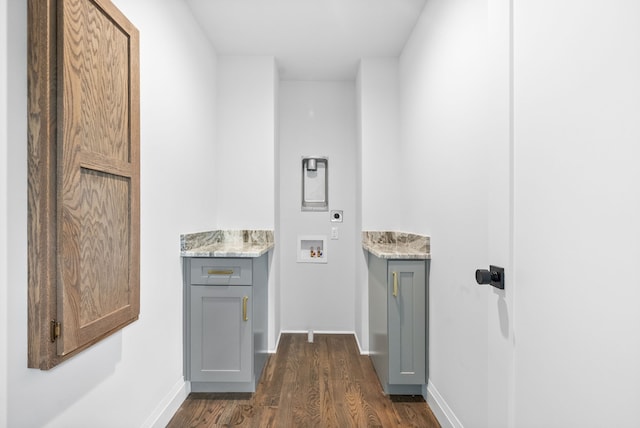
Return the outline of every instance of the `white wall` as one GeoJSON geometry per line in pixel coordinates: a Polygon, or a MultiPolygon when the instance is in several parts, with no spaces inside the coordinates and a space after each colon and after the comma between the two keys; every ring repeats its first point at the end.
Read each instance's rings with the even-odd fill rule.
{"type": "Polygon", "coordinates": [[[621,0],[595,1],[530,2],[517,0],[514,6],[515,184],[516,206],[515,218],[516,294],[516,427],[550,426],[640,427],[640,333],[640,288],[637,269],[640,258],[640,188],[640,3],[621,0]]]}
{"type": "Polygon", "coordinates": [[[279,228],[280,232],[281,322],[283,331],[315,330],[349,332],[354,332],[354,298],[356,233],[355,229],[356,219],[356,98],[354,82],[306,82],[284,81],[280,83],[279,100],[280,170],[280,205],[279,228]],[[301,159],[303,155],[329,156],[329,209],[339,209],[344,211],[344,223],[329,223],[329,212],[301,212],[301,159]],[[329,238],[332,225],[339,228],[339,240],[328,240],[328,264],[297,263],[297,235],[325,235],[329,238]]]}
{"type": "MultiPolygon", "coordinates": [[[[355,284],[354,297],[355,301],[354,316],[354,325],[356,337],[363,353],[368,353],[369,348],[368,309],[368,282],[367,253],[363,250],[356,250],[355,261],[355,284]]],[[[356,168],[355,191],[356,195],[355,206],[355,219],[354,228],[356,247],[358,247],[361,237],[363,218],[363,213],[362,208],[363,204],[362,193],[363,185],[362,174],[362,155],[363,145],[362,136],[363,132],[362,119],[362,100],[361,65],[359,65],[355,81],[356,99],[356,168]]]]}
{"type": "Polygon", "coordinates": [[[513,244],[514,234],[513,160],[512,81],[512,22],[512,0],[487,0],[487,80],[486,127],[487,151],[490,167],[485,169],[487,175],[488,227],[487,262],[505,268],[505,290],[488,287],[485,293],[488,297],[487,343],[489,356],[487,369],[488,385],[486,397],[489,427],[514,426],[515,390],[514,365],[515,340],[514,329],[515,313],[514,306],[515,292],[513,244]]]}
{"type": "Polygon", "coordinates": [[[398,65],[398,58],[362,58],[360,64],[359,73],[361,96],[360,100],[362,159],[362,230],[402,230],[402,216],[398,215],[399,189],[404,183],[402,179],[404,166],[399,162],[401,158],[398,65]]]}
{"type": "MultiPolygon", "coordinates": [[[[278,73],[274,56],[220,56],[218,57],[216,82],[217,90],[217,148],[215,166],[218,197],[216,207],[218,229],[275,229],[276,203],[277,127],[277,109],[278,73]]],[[[279,330],[279,276],[278,271],[279,247],[269,252],[269,349],[274,351],[279,330]]],[[[279,246],[279,238],[276,234],[276,246],[279,246]]]]}
{"type": "Polygon", "coordinates": [[[27,181],[26,146],[26,2],[11,1],[9,13],[9,65],[8,124],[9,144],[6,157],[2,156],[0,170],[8,176],[8,196],[0,198],[0,212],[8,211],[7,243],[10,250],[6,259],[7,299],[2,299],[3,311],[6,302],[7,325],[11,326],[0,352],[7,361],[7,413],[8,427],[22,427],[143,426],[149,426],[176,395],[179,399],[185,392],[182,371],[182,286],[178,234],[211,227],[216,221],[216,184],[211,162],[215,155],[215,53],[198,29],[186,6],[180,0],[154,1],[135,1],[118,0],[114,1],[139,29],[141,36],[141,309],[140,320],[50,371],[26,369],[27,347],[26,185],[27,181]],[[213,198],[201,198],[205,193],[213,198]]]}
{"type": "Polygon", "coordinates": [[[220,185],[218,191],[218,227],[222,229],[273,229],[275,210],[275,183],[274,179],[275,155],[276,84],[277,74],[274,57],[269,56],[220,56],[218,60],[217,136],[218,148],[216,162],[216,180],[220,185]]]}
{"type": "MultiPolygon", "coordinates": [[[[400,162],[400,124],[398,66],[398,58],[361,58],[357,75],[358,103],[358,196],[360,219],[357,229],[356,243],[361,241],[360,232],[364,230],[401,230],[402,216],[398,214],[398,195],[402,184],[403,168],[400,162]]],[[[356,332],[363,350],[369,350],[368,329],[368,290],[367,251],[359,250],[358,244],[356,255],[356,332]]]]}
{"type": "Polygon", "coordinates": [[[7,413],[7,375],[8,371],[7,360],[8,311],[7,290],[8,292],[7,259],[8,244],[7,235],[8,231],[7,226],[7,183],[8,175],[5,166],[8,153],[8,132],[7,110],[8,104],[7,89],[7,67],[8,61],[7,42],[8,38],[7,11],[7,0],[0,0],[0,172],[0,210],[0,416],[0,428],[6,428],[8,424],[7,413]]]}
{"type": "Polygon", "coordinates": [[[488,427],[638,426],[640,419],[638,384],[640,380],[640,340],[638,336],[640,289],[633,279],[640,254],[639,195],[640,125],[637,119],[640,108],[639,6],[623,1],[604,4],[596,0],[547,3],[513,2],[513,22],[508,1],[429,1],[400,59],[402,159],[407,171],[406,228],[432,235],[430,330],[430,393],[435,392],[447,419],[443,426],[488,427]],[[472,282],[473,269],[497,260],[507,267],[507,291],[487,293],[472,282]]]}
{"type": "Polygon", "coordinates": [[[445,402],[451,412],[452,423],[472,427],[488,426],[488,369],[489,359],[488,334],[488,313],[496,310],[488,305],[489,289],[476,285],[474,274],[476,268],[488,268],[488,170],[490,160],[487,154],[492,146],[489,140],[487,123],[490,100],[487,90],[487,3],[481,0],[433,0],[426,3],[422,14],[400,58],[399,74],[400,80],[401,143],[399,164],[404,172],[399,186],[398,209],[402,229],[431,236],[432,257],[430,279],[429,330],[429,392],[445,402]]]}

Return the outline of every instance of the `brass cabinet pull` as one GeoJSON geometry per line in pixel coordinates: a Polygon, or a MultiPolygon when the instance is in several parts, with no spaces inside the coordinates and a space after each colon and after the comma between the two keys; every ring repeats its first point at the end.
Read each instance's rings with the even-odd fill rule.
{"type": "Polygon", "coordinates": [[[249,320],[248,316],[247,309],[248,296],[244,296],[243,299],[243,319],[245,322],[249,320]]]}
{"type": "Polygon", "coordinates": [[[209,275],[232,275],[233,273],[233,269],[225,270],[219,270],[211,269],[207,271],[209,275]]]}
{"type": "Polygon", "coordinates": [[[398,281],[397,272],[392,272],[393,278],[393,296],[396,297],[398,296],[398,281]]]}

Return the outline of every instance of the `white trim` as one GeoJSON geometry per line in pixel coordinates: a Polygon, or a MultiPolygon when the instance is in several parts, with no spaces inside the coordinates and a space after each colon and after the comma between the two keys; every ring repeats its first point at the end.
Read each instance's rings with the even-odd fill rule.
{"type": "Polygon", "coordinates": [[[151,414],[140,427],[143,428],[165,428],[171,419],[190,393],[190,382],[185,382],[182,376],[179,381],[172,387],[170,391],[161,401],[151,414]]]}
{"type": "Polygon", "coordinates": [[[427,387],[427,395],[426,399],[427,403],[436,417],[442,428],[464,428],[462,424],[448,405],[437,389],[429,379],[427,387]]]}
{"type": "MultiPolygon", "coordinates": [[[[342,331],[320,330],[313,330],[314,335],[322,334],[347,335],[352,335],[356,336],[354,331],[342,331]]],[[[306,330],[284,330],[280,332],[280,335],[285,334],[303,334],[307,335],[309,331],[308,329],[306,330]]],[[[280,341],[279,340],[280,336],[278,339],[278,343],[280,341]]]]}
{"type": "Polygon", "coordinates": [[[279,344],[282,333],[282,330],[278,335],[276,340],[275,347],[275,348],[268,351],[269,354],[275,354],[277,351],[279,344]]]}
{"type": "Polygon", "coordinates": [[[359,351],[361,355],[368,356],[369,354],[369,352],[363,350],[358,338],[358,335],[354,333],[354,335],[359,351]]]}
{"type": "MultiPolygon", "coordinates": [[[[332,334],[349,335],[353,335],[356,341],[357,346],[359,351],[361,355],[369,355],[369,352],[363,350],[356,334],[355,331],[342,331],[320,330],[313,330],[313,335],[324,334],[332,334]]],[[[309,330],[282,330],[279,335],[276,346],[276,351],[282,334],[308,334],[309,330]]],[[[275,350],[270,352],[275,354],[275,350]]]]}
{"type": "Polygon", "coordinates": [[[8,1],[0,0],[0,109],[0,428],[8,428],[8,348],[8,319],[8,276],[8,225],[7,221],[8,211],[7,188],[8,176],[7,160],[8,156],[8,107],[9,103],[7,82],[9,58],[8,47],[8,1]]]}

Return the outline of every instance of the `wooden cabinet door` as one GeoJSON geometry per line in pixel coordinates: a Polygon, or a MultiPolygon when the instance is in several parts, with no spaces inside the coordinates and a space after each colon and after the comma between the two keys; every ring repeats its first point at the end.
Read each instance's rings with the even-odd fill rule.
{"type": "Polygon", "coordinates": [[[389,352],[389,384],[426,384],[426,296],[425,263],[420,261],[405,261],[393,260],[388,263],[389,278],[388,298],[389,352]]]}
{"type": "Polygon", "coordinates": [[[58,309],[63,327],[57,353],[64,355],[138,317],[138,212],[139,188],[137,126],[132,126],[132,116],[137,116],[137,108],[130,95],[137,81],[136,64],[131,64],[132,52],[131,36],[136,34],[135,28],[113,8],[105,9],[106,3],[87,0],[62,0],[59,34],[59,60],[58,151],[59,155],[58,218],[58,250],[60,278],[58,309]]]}
{"type": "Polygon", "coordinates": [[[139,309],[139,32],[109,0],[29,0],[29,367],[49,368],[137,319],[139,309]]]}
{"type": "Polygon", "coordinates": [[[190,380],[205,382],[251,382],[253,373],[252,322],[252,286],[194,286],[190,287],[190,343],[191,349],[190,380]]]}

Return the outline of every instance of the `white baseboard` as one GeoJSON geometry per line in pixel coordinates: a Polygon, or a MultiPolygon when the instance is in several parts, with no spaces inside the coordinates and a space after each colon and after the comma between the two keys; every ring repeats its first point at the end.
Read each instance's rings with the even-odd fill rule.
{"type": "Polygon", "coordinates": [[[276,353],[279,346],[280,340],[283,333],[284,332],[280,331],[277,337],[275,345],[275,349],[269,350],[270,355],[271,354],[275,354],[276,353]]]}
{"type": "MultiPolygon", "coordinates": [[[[369,353],[363,350],[358,339],[357,334],[353,331],[341,331],[319,330],[313,330],[313,335],[320,334],[331,334],[352,335],[354,336],[360,353],[362,355],[368,355],[369,353]]],[[[308,334],[309,330],[282,330],[278,336],[276,347],[276,350],[281,339],[282,334],[308,334]]],[[[275,354],[275,350],[270,352],[275,354]]]]}
{"type": "Polygon", "coordinates": [[[426,401],[436,417],[442,428],[464,428],[462,424],[448,405],[437,389],[429,379],[427,387],[427,392],[426,401]]]}
{"type": "MultiPolygon", "coordinates": [[[[355,332],[351,331],[342,331],[320,330],[313,330],[314,335],[317,334],[330,334],[351,335],[355,335],[355,332]]],[[[309,330],[284,330],[280,332],[280,335],[285,334],[307,334],[309,330]]]]}
{"type": "Polygon", "coordinates": [[[147,419],[142,425],[141,428],[165,428],[173,416],[187,397],[190,391],[190,384],[181,377],[181,378],[171,389],[169,393],[165,396],[147,419]]]}
{"type": "Polygon", "coordinates": [[[354,332],[353,334],[355,338],[360,354],[361,355],[369,355],[369,352],[363,350],[358,338],[358,335],[354,332]]]}

